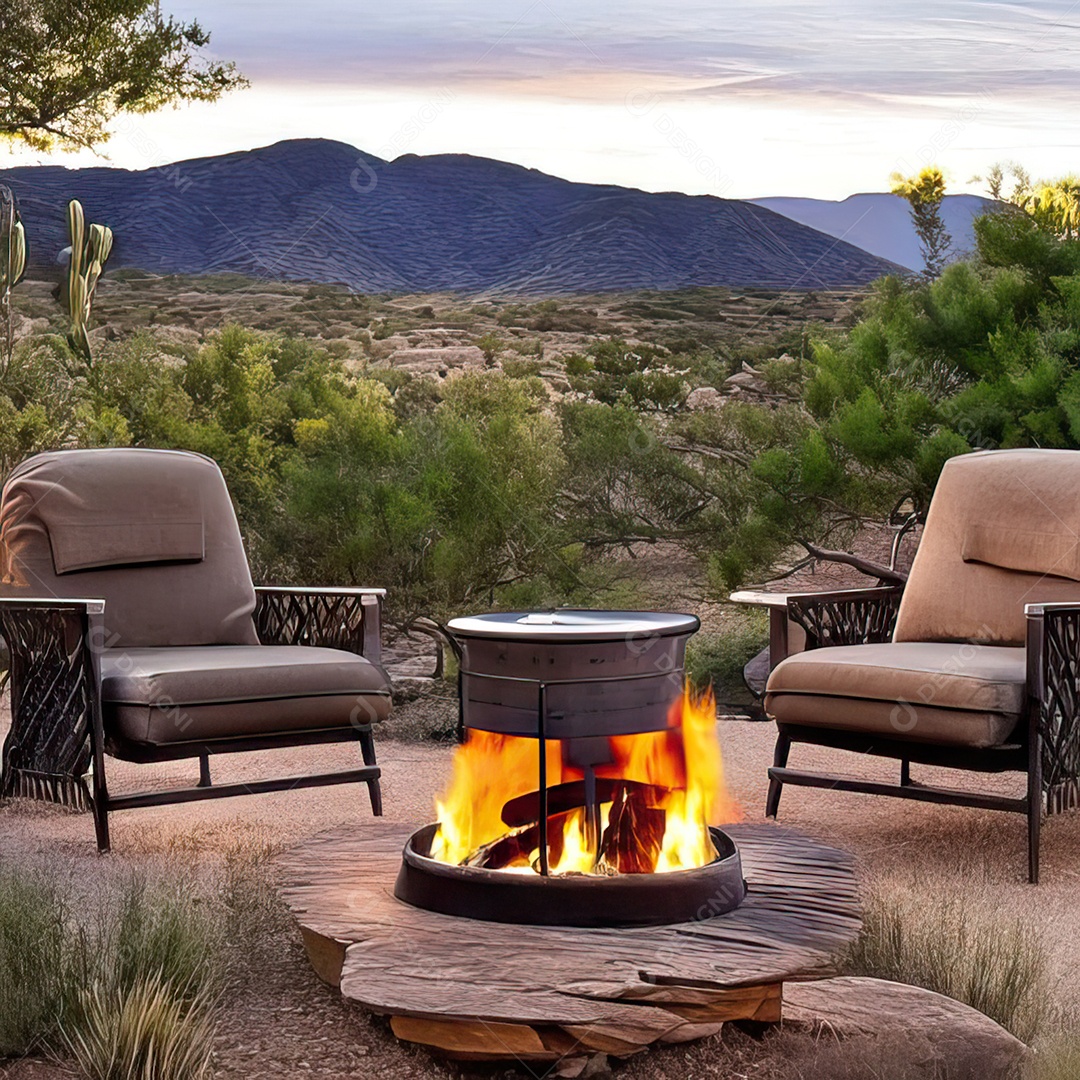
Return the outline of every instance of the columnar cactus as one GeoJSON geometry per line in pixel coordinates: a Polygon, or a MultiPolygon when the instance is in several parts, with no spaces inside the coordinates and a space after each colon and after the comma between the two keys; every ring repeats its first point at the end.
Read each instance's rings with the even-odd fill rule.
{"type": "Polygon", "coordinates": [[[66,279],[61,290],[61,301],[67,310],[71,324],[68,342],[89,362],[92,358],[87,330],[89,324],[94,293],[98,279],[111,251],[113,240],[112,229],[94,223],[86,227],[83,209],[78,200],[71,200],[68,207],[68,226],[70,241],[70,257],[66,279]]]}
{"type": "Polygon", "coordinates": [[[2,334],[4,363],[9,362],[13,348],[13,320],[11,306],[11,290],[21,279],[25,271],[27,250],[25,232],[13,194],[6,186],[0,185],[0,334],[2,334]]]}

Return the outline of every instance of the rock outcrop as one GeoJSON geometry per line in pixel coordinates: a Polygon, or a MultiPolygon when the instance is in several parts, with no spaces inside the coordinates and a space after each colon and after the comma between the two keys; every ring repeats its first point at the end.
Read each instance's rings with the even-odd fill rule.
{"type": "Polygon", "coordinates": [[[949,1069],[944,1075],[975,1075],[979,1066],[987,1070],[982,1075],[1000,1080],[1025,1077],[1033,1054],[1026,1045],[984,1014],[958,1001],[918,987],[871,978],[845,977],[784,985],[784,1023],[824,1029],[840,1039],[862,1037],[897,1039],[910,1036],[906,1043],[914,1054],[917,1044],[925,1063],[927,1080],[943,1075],[942,1067],[949,1069]]]}

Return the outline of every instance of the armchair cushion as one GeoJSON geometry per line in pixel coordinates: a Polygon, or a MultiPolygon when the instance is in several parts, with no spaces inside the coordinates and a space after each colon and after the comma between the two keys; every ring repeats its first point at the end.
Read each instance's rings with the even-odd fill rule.
{"type": "Polygon", "coordinates": [[[222,474],[214,461],[195,453],[135,448],[107,448],[43,453],[26,460],[9,475],[0,502],[0,594],[10,596],[56,596],[105,599],[105,644],[143,647],[258,643],[252,618],[256,599],[237,521],[222,474]]]}
{"type": "Polygon", "coordinates": [[[778,723],[834,728],[942,744],[981,747],[1000,745],[1010,736],[1026,704],[1026,651],[1022,648],[929,642],[905,642],[821,648],[789,657],[774,670],[768,681],[764,708],[778,723]]]}
{"type": "Polygon", "coordinates": [[[130,743],[159,745],[342,727],[384,719],[390,708],[390,682],[381,668],[363,657],[339,650],[299,646],[223,646],[105,649],[101,659],[103,718],[111,745],[130,743]]]}
{"type": "Polygon", "coordinates": [[[1025,604],[1039,602],[1080,601],[1080,552],[1080,503],[1075,496],[1080,484],[1080,452],[1068,450],[1011,449],[970,453],[950,459],[942,470],[899,610],[894,637],[896,642],[975,641],[988,645],[1021,646],[1026,641],[1025,604]]]}
{"type": "Polygon", "coordinates": [[[964,535],[961,555],[964,563],[979,563],[1022,572],[1080,581],[1080,544],[1075,536],[1065,533],[1039,532],[1007,525],[976,524],[970,525],[964,535]]]}

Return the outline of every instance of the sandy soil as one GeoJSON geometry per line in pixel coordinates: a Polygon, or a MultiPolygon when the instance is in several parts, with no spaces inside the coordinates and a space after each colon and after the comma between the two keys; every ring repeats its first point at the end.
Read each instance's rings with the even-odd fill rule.
{"type": "MultiPolygon", "coordinates": [[[[1080,817],[1049,819],[1043,831],[1043,885],[1026,885],[1025,826],[1020,816],[810,790],[788,789],[781,805],[781,821],[854,852],[864,881],[923,890],[929,905],[950,894],[973,906],[1036,924],[1052,948],[1062,1005],[1080,1006],[1080,995],[1070,977],[1080,957],[1080,817]]],[[[343,822],[370,820],[365,789],[334,787],[122,812],[111,817],[114,852],[103,859],[95,853],[91,818],[24,801],[0,806],[0,860],[66,864],[84,882],[180,852],[210,861],[240,844],[286,846],[343,822]]],[[[286,936],[281,951],[227,1006],[220,1031],[219,1068],[222,1077],[321,1076],[439,1077],[462,1074],[394,1041],[383,1022],[345,1004],[311,975],[296,939],[286,936]]],[[[383,768],[386,817],[406,823],[430,820],[433,798],[447,778],[451,746],[384,740],[377,747],[383,768]]],[[[773,728],[768,724],[728,721],[719,725],[729,783],[749,820],[763,813],[766,767],[771,759],[773,728]]],[[[359,755],[348,745],[231,756],[214,763],[218,781],[349,767],[359,755]]],[[[621,1070],[626,1077],[741,1074],[708,1067],[747,1051],[718,1042],[691,1052],[682,1047],[658,1052],[621,1070]]],[[[193,782],[194,763],[135,766],[109,760],[109,780],[114,791],[193,782]]],[[[790,762],[892,779],[893,766],[884,762],[853,763],[837,752],[797,746],[790,762]]],[[[969,778],[926,768],[915,776],[964,786],[969,778]]],[[[991,779],[997,790],[1020,791],[1020,778],[991,779]]],[[[489,1070],[467,1075],[518,1075],[489,1070]]],[[[18,1072],[20,1078],[46,1074],[18,1072]]],[[[755,1076],[785,1074],[754,1071],[755,1076]]]]}

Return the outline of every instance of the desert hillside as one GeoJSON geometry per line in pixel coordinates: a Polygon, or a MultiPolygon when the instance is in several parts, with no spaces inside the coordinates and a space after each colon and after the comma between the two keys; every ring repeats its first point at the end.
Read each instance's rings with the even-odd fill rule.
{"type": "Polygon", "coordinates": [[[88,220],[110,225],[117,236],[110,266],[186,274],[237,272],[264,279],[338,283],[360,292],[455,292],[534,295],[708,286],[804,290],[861,286],[897,267],[858,248],[749,202],[574,183],[514,165],[465,155],[404,156],[387,163],[342,143],[319,139],[287,141],[263,148],[139,171],[99,168],[26,167],[0,171],[0,179],[18,195],[31,246],[31,267],[47,268],[66,244],[64,206],[74,196],[84,203],[88,220]]]}

